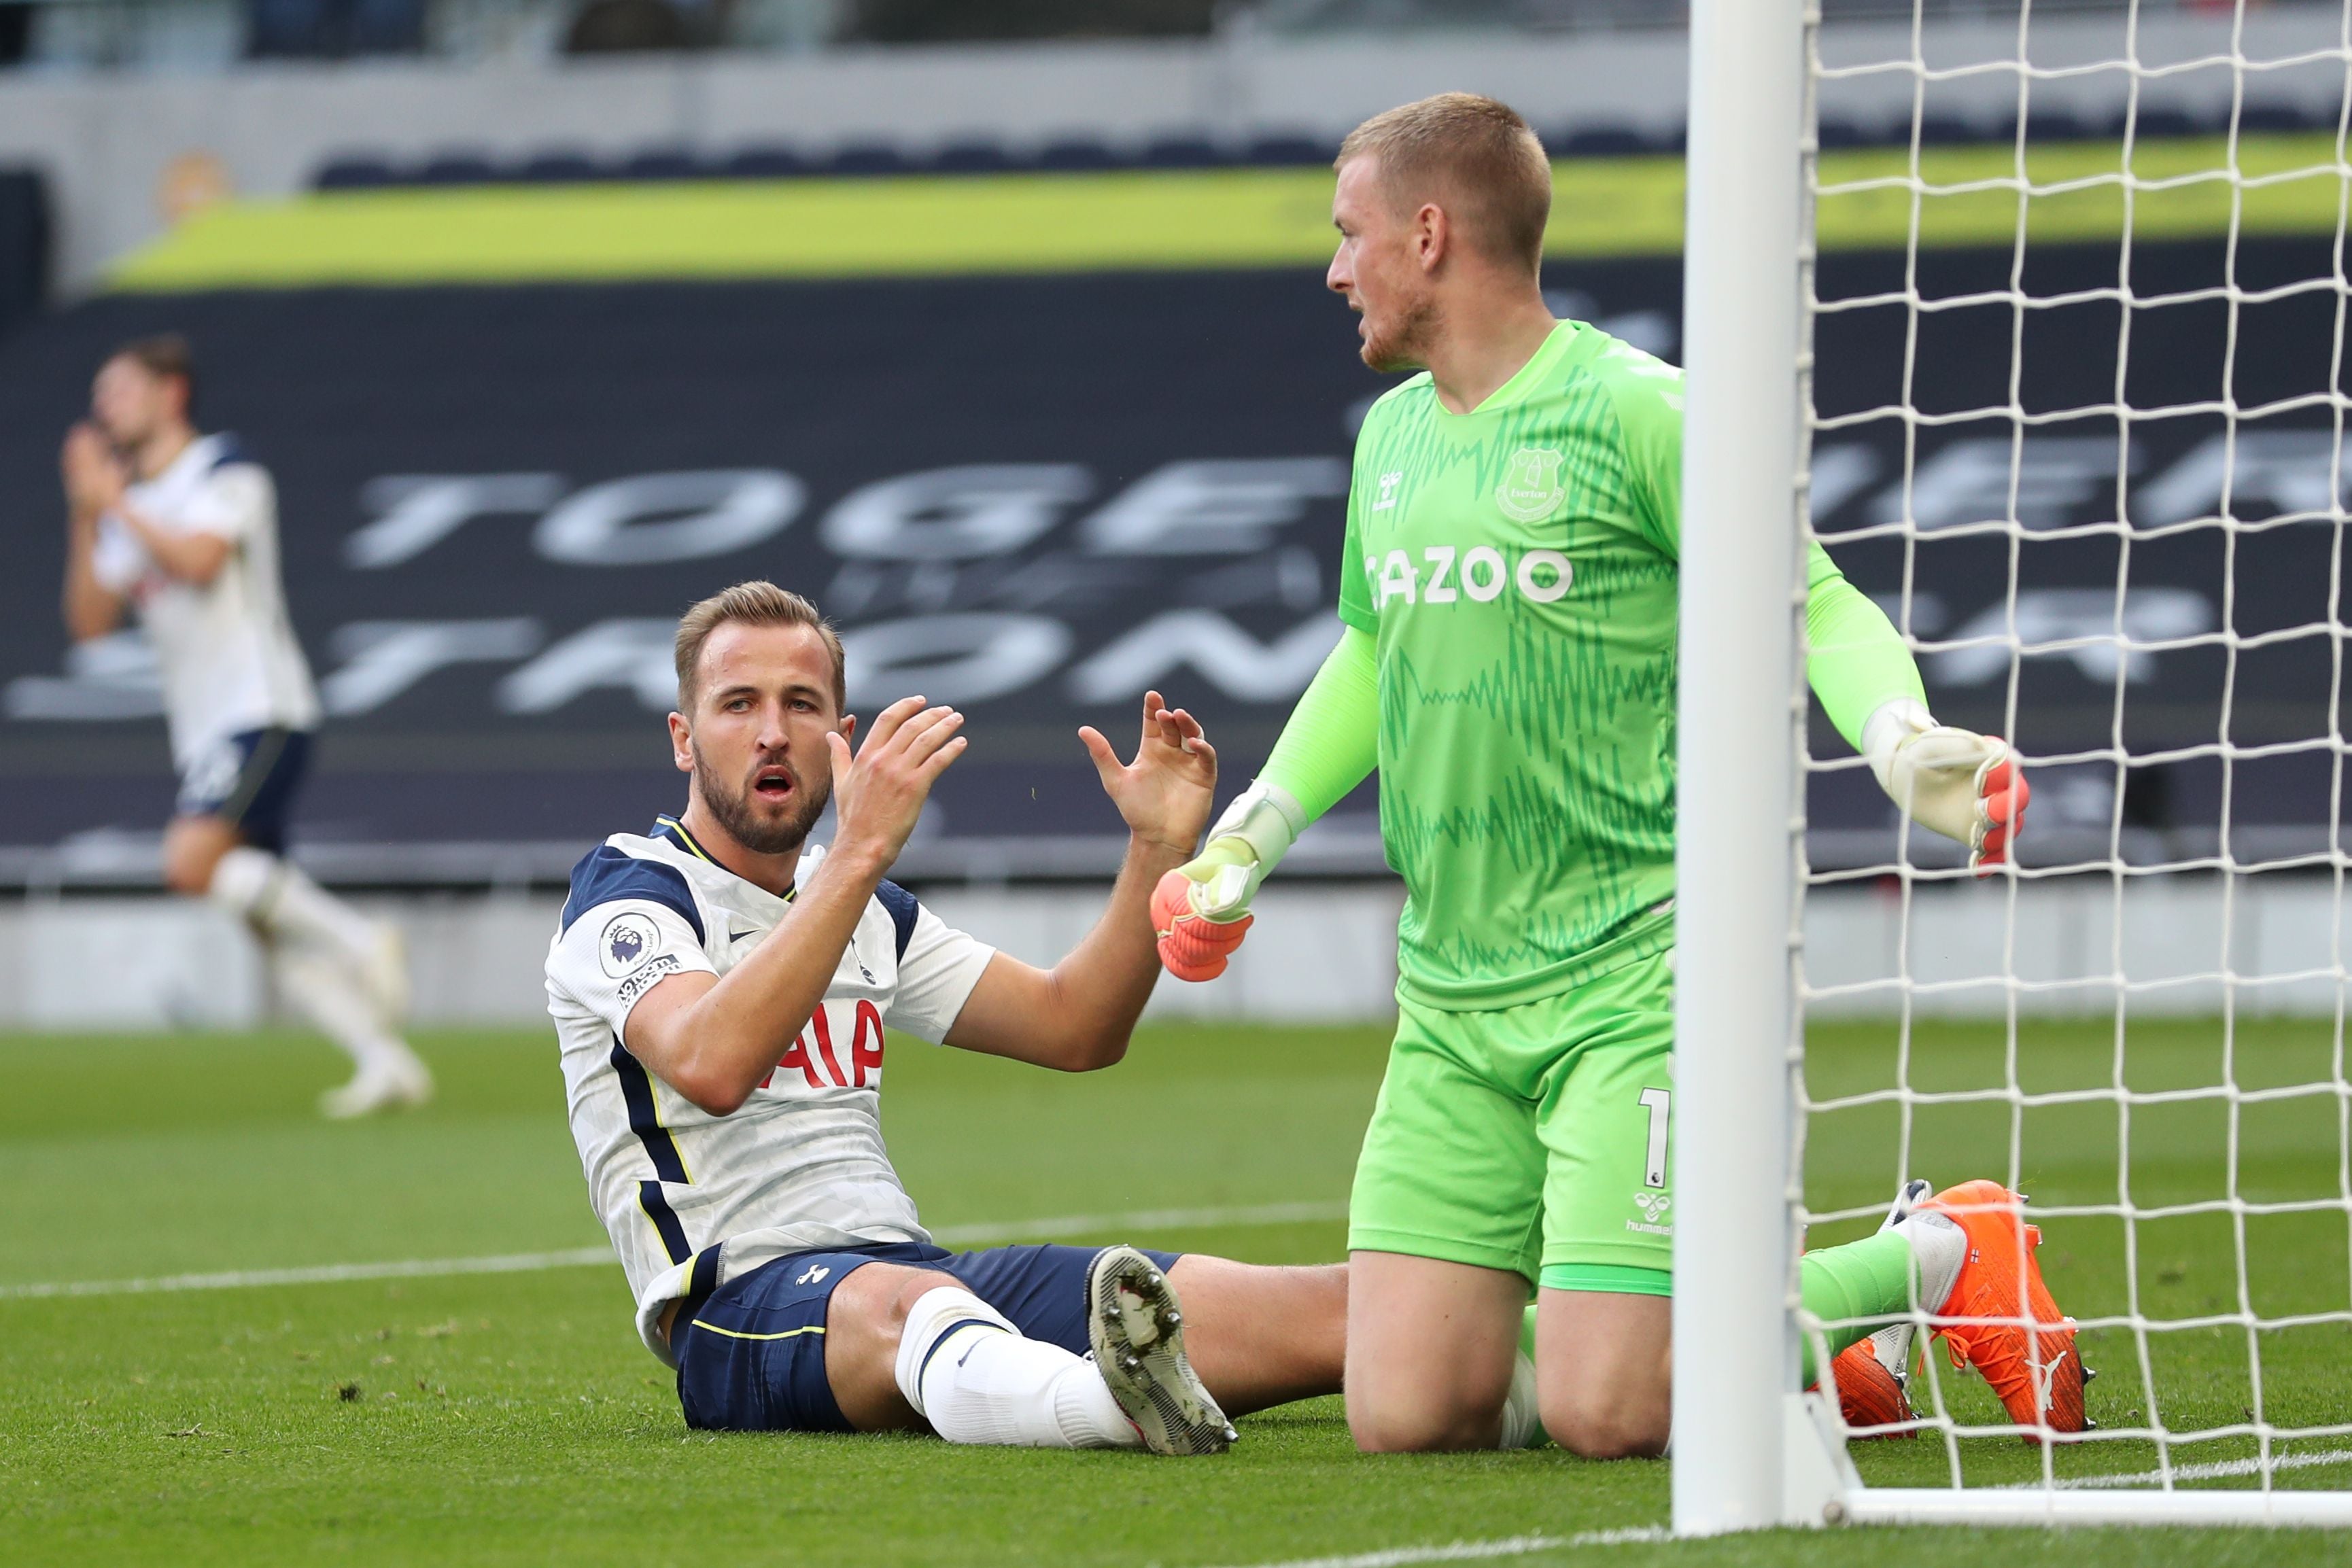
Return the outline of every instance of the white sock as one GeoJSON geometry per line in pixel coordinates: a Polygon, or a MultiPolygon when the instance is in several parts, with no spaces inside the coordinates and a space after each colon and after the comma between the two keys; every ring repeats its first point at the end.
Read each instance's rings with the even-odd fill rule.
{"type": "Polygon", "coordinates": [[[1951,1217],[1931,1211],[1912,1214],[1891,1228],[1905,1236],[1911,1247],[1921,1309],[1930,1314],[1939,1312],[1950,1295],[1969,1251],[1967,1234],[1951,1217]]]}
{"type": "Polygon", "coordinates": [[[238,846],[220,857],[208,889],[208,897],[237,913],[268,936],[327,945],[353,963],[367,963],[379,936],[373,923],[319,886],[289,860],[251,846],[238,846]]]}
{"type": "Polygon", "coordinates": [[[1517,1351],[1513,1375],[1504,1406],[1498,1447],[1506,1451],[1528,1448],[1541,1433],[1536,1365],[1524,1351],[1517,1351]]]}
{"type": "Polygon", "coordinates": [[[304,1018],[345,1051],[361,1070],[387,1066],[413,1056],[405,1043],[383,1028],[375,1005],[356,982],[340,956],[263,933],[263,952],[280,992],[304,1018]]]}
{"type": "Polygon", "coordinates": [[[1140,1447],[1140,1436],[1123,1415],[1094,1364],[1058,1346],[1023,1337],[1006,1318],[968,1291],[952,1285],[925,1292],[909,1310],[894,1369],[898,1388],[941,1437],[949,1442],[1067,1448],[1140,1447]]]}

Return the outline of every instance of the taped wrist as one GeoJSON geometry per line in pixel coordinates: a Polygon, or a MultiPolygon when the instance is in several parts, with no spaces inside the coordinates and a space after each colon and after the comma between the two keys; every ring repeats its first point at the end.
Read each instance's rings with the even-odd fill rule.
{"type": "Polygon", "coordinates": [[[1907,696],[1894,698],[1874,710],[1863,727],[1861,750],[1883,789],[1893,795],[1892,771],[1897,748],[1904,739],[1937,727],[1935,718],[1923,703],[1907,696]]]}
{"type": "Polygon", "coordinates": [[[1208,850],[1202,858],[1222,857],[1219,847],[1222,841],[1239,841],[1256,862],[1261,876],[1277,865],[1307,822],[1301,804],[1287,790],[1261,778],[1233,800],[1210,830],[1208,850]]]}

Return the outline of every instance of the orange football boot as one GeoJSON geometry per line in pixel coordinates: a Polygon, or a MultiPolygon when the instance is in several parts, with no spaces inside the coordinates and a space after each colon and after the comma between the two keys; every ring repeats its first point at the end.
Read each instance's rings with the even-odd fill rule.
{"type": "Polygon", "coordinates": [[[1963,1228],[1969,1249],[1949,1296],[1938,1311],[1935,1333],[1944,1340],[1955,1365],[1972,1364],[1988,1382],[2028,1441],[2039,1441],[2039,1429],[2074,1434],[2092,1427],[2084,1408],[2085,1371],[2076,1347],[2073,1321],[2061,1313],[2044,1283],[2033,1254],[2042,1238],[2038,1228],[2022,1221],[2023,1198],[1988,1178],[1949,1187],[1919,1206],[1920,1210],[1942,1213],[1963,1228]]]}
{"type": "MultiPolygon", "coordinates": [[[[1832,1372],[1844,1424],[1859,1437],[1874,1438],[1916,1437],[1917,1430],[1867,1430],[1892,1427],[1916,1419],[1903,1379],[1880,1358],[1874,1335],[1854,1343],[1832,1359],[1832,1372]]],[[[1902,1351],[1907,1354],[1910,1336],[1906,1323],[1902,1342],[1902,1351]]]]}

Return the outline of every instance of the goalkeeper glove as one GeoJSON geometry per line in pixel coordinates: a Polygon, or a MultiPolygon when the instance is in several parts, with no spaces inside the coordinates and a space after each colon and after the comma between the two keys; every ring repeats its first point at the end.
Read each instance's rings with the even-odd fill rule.
{"type": "Polygon", "coordinates": [[[1197,858],[1165,874],[1155,888],[1150,909],[1159,954],[1169,973],[1186,981],[1205,981],[1222,974],[1253,921],[1248,906],[1263,880],[1279,862],[1304,826],[1304,810],[1287,790],[1261,779],[1234,800],[1209,831],[1207,846],[1197,858]]]}
{"type": "Polygon", "coordinates": [[[2006,861],[2030,800],[2031,789],[2006,740],[1937,724],[1924,706],[1911,698],[1898,698],[1881,706],[1864,724],[1862,750],[1883,789],[1917,823],[1969,846],[1969,865],[1981,875],[2006,861]]]}

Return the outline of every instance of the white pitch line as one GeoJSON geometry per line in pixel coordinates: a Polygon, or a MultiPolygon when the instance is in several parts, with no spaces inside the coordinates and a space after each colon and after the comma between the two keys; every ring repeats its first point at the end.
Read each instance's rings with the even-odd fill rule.
{"type": "Polygon", "coordinates": [[[0,1299],[73,1298],[128,1294],[223,1290],[420,1277],[524,1272],[613,1262],[615,1257],[608,1246],[557,1251],[436,1260],[409,1260],[107,1281],[36,1283],[0,1287],[0,1299]]]}
{"type": "Polygon", "coordinates": [[[1589,1531],[1569,1536],[1529,1535],[1495,1540],[1394,1548],[1368,1552],[1293,1560],[1257,1565],[1254,1568],[1399,1568],[1408,1564],[1507,1558],[1546,1551],[1663,1542],[1671,1538],[1668,1530],[1654,1526],[1589,1531]]]}
{"type": "MultiPolygon", "coordinates": [[[[613,1264],[617,1260],[608,1246],[563,1250],[436,1260],[407,1260],[118,1280],[0,1285],[0,1300],[49,1299],[271,1287],[396,1279],[526,1272],[613,1264]]],[[[1057,1217],[946,1227],[933,1233],[941,1245],[961,1245],[1111,1232],[1195,1227],[1248,1227],[1344,1219],[1348,1207],[1343,1200],[1242,1207],[1179,1208],[1057,1217]]]]}
{"type": "MultiPolygon", "coordinates": [[[[2174,1482],[2230,1479],[2261,1475],[2265,1468],[2258,1457],[2240,1459],[2175,1465],[2168,1473],[2174,1482]]],[[[2153,1469],[2145,1472],[2063,1478],[2049,1484],[2049,1490],[2111,1490],[2161,1486],[2168,1472],[2153,1469]]],[[[2273,1472],[2352,1464],[2352,1448],[2273,1455],[2267,1467],[2273,1472]]],[[[1994,1490],[2022,1491],[2046,1490],[2044,1481],[2009,1483],[1994,1490]]]]}

